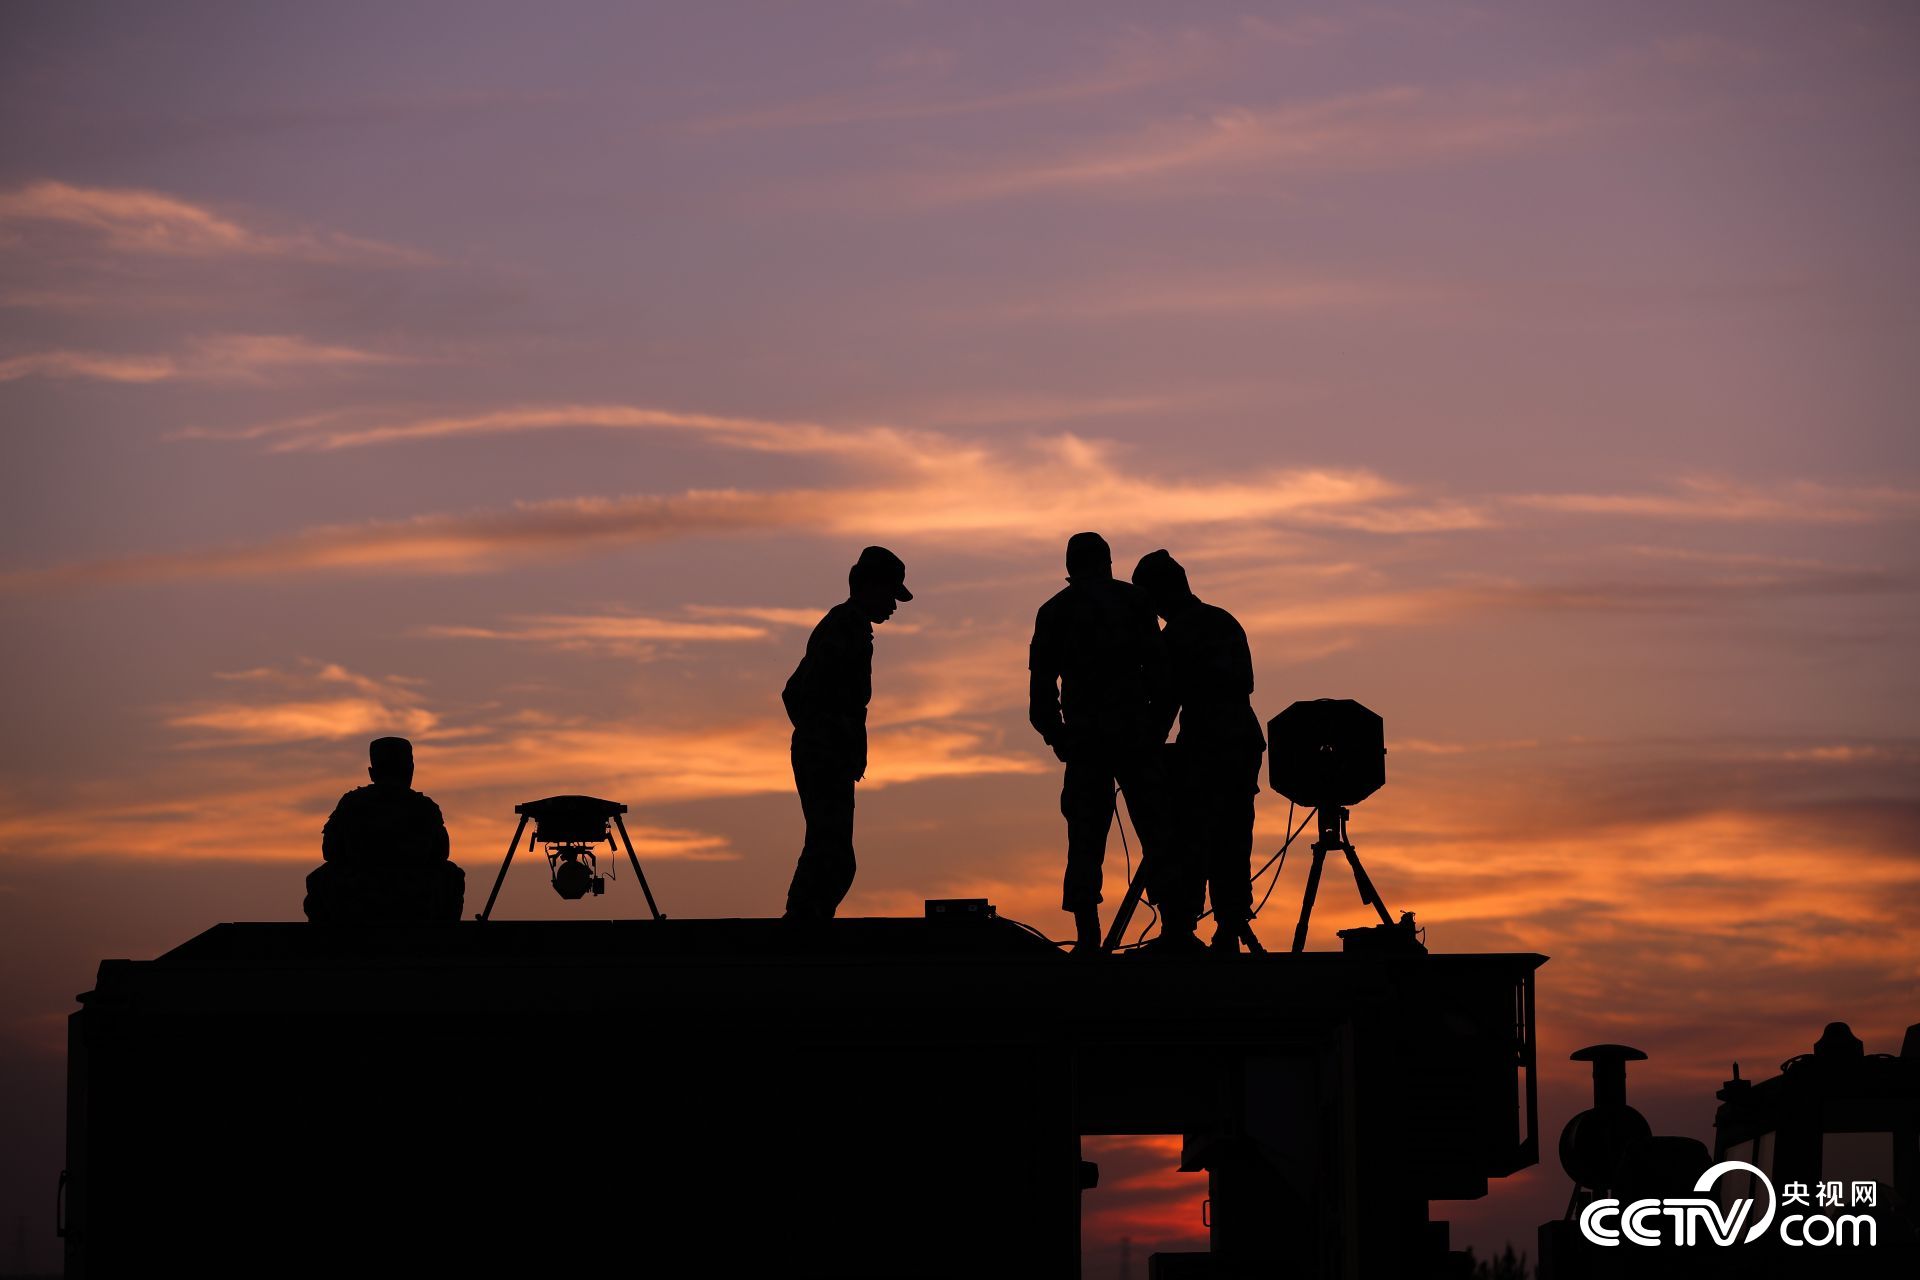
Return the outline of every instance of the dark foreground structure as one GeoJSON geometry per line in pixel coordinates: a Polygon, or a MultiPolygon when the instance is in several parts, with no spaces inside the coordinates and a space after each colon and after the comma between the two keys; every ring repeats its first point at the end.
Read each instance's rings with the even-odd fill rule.
{"type": "Polygon", "coordinates": [[[69,1276],[350,1273],[852,1276],[1077,1276],[1081,1196],[1098,1174],[1080,1158],[1085,1134],[1183,1134],[1184,1168],[1207,1177],[1212,1253],[1154,1259],[1157,1276],[1418,1277],[1459,1272],[1428,1200],[1473,1197],[1536,1160],[1532,954],[1434,955],[1363,951],[1163,960],[1074,961],[1015,924],[979,912],[915,919],[502,922],[409,926],[220,925],[151,962],[108,960],[71,1022],[66,1236],[69,1276]]]}

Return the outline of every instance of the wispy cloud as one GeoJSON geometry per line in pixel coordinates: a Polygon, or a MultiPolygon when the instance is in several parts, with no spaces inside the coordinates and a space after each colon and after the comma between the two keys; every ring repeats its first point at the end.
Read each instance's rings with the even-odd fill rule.
{"type": "Polygon", "coordinates": [[[1261,177],[1435,163],[1506,150],[1560,136],[1588,125],[1589,118],[1552,94],[1527,88],[1442,91],[1398,85],[1274,107],[1229,109],[1163,121],[1133,132],[1055,150],[978,164],[950,163],[935,171],[876,180],[870,185],[915,203],[938,204],[986,201],[1039,193],[1160,185],[1164,191],[1180,189],[1169,181],[1222,173],[1258,173],[1261,177]]]}
{"type": "Polygon", "coordinates": [[[119,355],[69,350],[54,350],[24,354],[0,360],[0,383],[34,376],[56,379],[81,379],[129,383],[143,383],[163,381],[179,376],[179,367],[171,357],[159,356],[119,355]]]}
{"type": "Polygon", "coordinates": [[[530,643],[565,651],[614,653],[632,658],[652,656],[663,645],[740,642],[766,639],[770,633],[766,627],[735,622],[702,621],[626,614],[578,615],[553,614],[514,617],[497,626],[435,625],[418,628],[416,634],[430,637],[530,643]]]}
{"type": "Polygon", "coordinates": [[[322,262],[380,262],[417,265],[432,261],[426,254],[342,233],[305,230],[274,232],[255,229],[210,208],[169,194],[143,189],[87,187],[43,179],[0,194],[0,227],[59,227],[93,236],[102,247],[119,252],[180,257],[270,257],[322,262]]]}
{"type": "Polygon", "coordinates": [[[847,452],[858,446],[850,432],[811,422],[719,415],[623,404],[551,404],[513,406],[485,411],[370,421],[350,413],[327,413],[234,429],[190,428],[176,434],[179,439],[268,440],[273,452],[329,451],[424,440],[521,433],[561,429],[678,430],[697,432],[725,445],[790,453],[847,452]]]}
{"type": "Polygon", "coordinates": [[[340,345],[313,342],[292,334],[215,334],[195,340],[179,355],[130,355],[60,350],[25,354],[0,361],[0,383],[30,376],[64,379],[89,379],[115,382],[206,381],[262,382],[278,371],[332,369],[408,363],[407,357],[340,345]]]}
{"type": "Polygon", "coordinates": [[[296,335],[278,334],[220,334],[197,340],[187,369],[195,376],[212,377],[255,378],[265,371],[290,368],[330,368],[411,363],[410,357],[337,344],[315,342],[296,335]]]}
{"type": "Polygon", "coordinates": [[[421,697],[408,681],[368,677],[335,664],[307,661],[288,669],[266,667],[224,674],[220,678],[255,691],[249,698],[208,700],[168,714],[167,725],[199,734],[201,744],[254,745],[380,736],[395,733],[411,736],[431,734],[440,718],[420,705],[421,697]]]}
{"type": "Polygon", "coordinates": [[[464,573],[481,571],[536,558],[706,533],[728,533],[784,527],[807,527],[820,508],[814,495],[758,495],[719,491],[689,493],[680,497],[585,498],[517,504],[510,508],[465,515],[432,515],[403,520],[317,527],[264,542],[218,549],[140,555],[0,575],[0,589],[259,576],[316,571],[464,573]]]}
{"type": "Polygon", "coordinates": [[[1069,434],[992,442],[890,427],[835,429],[812,423],[716,417],[623,406],[565,406],[437,418],[359,429],[320,428],[329,448],[576,425],[693,431],[726,447],[837,458],[858,479],[841,487],[763,492],[730,490],[546,501],[486,512],[313,529],[248,547],[157,554],[14,574],[0,587],[329,570],[466,572],[523,559],[703,533],[732,533],[779,528],[817,535],[904,538],[964,535],[1005,544],[1052,543],[1075,528],[1164,529],[1295,520],[1381,534],[1481,527],[1488,517],[1469,503],[1413,500],[1404,487],[1362,469],[1290,468],[1193,477],[1158,476],[1132,462],[1119,445],[1069,434]]]}
{"type": "MultiPolygon", "coordinates": [[[[1854,523],[1920,514],[1920,493],[1888,486],[1836,486],[1807,481],[1765,485],[1728,479],[1695,479],[1665,492],[1458,497],[1421,493],[1368,469],[1302,467],[1168,475],[1132,447],[1074,434],[993,437],[882,425],[836,427],[812,421],[710,414],[636,405],[604,403],[536,405],[412,417],[325,412],[233,430],[197,430],[197,437],[261,441],[273,450],[342,450],[571,429],[683,433],[718,447],[829,460],[846,478],[813,490],[708,490],[523,502],[507,508],[312,528],[246,546],[148,553],[0,576],[0,589],[321,571],[447,573],[489,571],[524,561],[697,535],[792,531],[810,536],[944,540],[963,535],[980,547],[1053,543],[1075,528],[1098,527],[1119,535],[1187,539],[1202,560],[1214,536],[1245,540],[1249,530],[1360,533],[1388,537],[1495,528],[1520,511],[1614,518],[1854,523]]],[[[1315,611],[1253,610],[1244,621],[1269,634],[1412,623],[1491,607],[1556,612],[1698,612],[1741,599],[1886,592],[1906,581],[1884,569],[1694,562],[1675,555],[1667,558],[1677,572],[1628,571],[1573,581],[1471,576],[1404,589],[1368,590],[1364,583],[1321,598],[1315,611]]],[[[588,646],[720,638],[691,613],[686,619],[594,619],[558,615],[438,634],[588,646]]]]}
{"type": "MultiPolygon", "coordinates": [[[[765,606],[728,606],[688,605],[686,611],[695,617],[734,617],[747,618],[777,626],[810,629],[820,621],[819,610],[765,606]]],[[[898,633],[904,629],[899,622],[893,622],[888,625],[893,632],[898,633]]]]}
{"type": "Polygon", "coordinates": [[[1185,278],[1105,279],[1083,287],[1061,286],[1044,298],[1017,303],[1007,313],[1017,318],[1117,319],[1158,315],[1322,314],[1403,307],[1435,299],[1438,291],[1415,285],[1374,280],[1330,278],[1309,273],[1242,272],[1235,275],[1202,275],[1185,278]]]}
{"type": "Polygon", "coordinates": [[[1509,496],[1505,501],[1514,506],[1558,513],[1687,521],[1853,524],[1920,516],[1920,490],[1887,485],[1836,485],[1804,480],[1757,485],[1712,476],[1683,479],[1665,492],[1526,494],[1509,496]]]}
{"type": "Polygon", "coordinates": [[[1150,88],[1224,73],[1234,66],[1286,46],[1301,47],[1323,41],[1340,31],[1339,22],[1321,14],[1281,20],[1249,17],[1213,28],[1190,26],[1165,30],[1130,28],[1117,34],[1089,67],[1054,71],[1039,82],[993,87],[944,84],[939,77],[953,69],[958,60],[948,51],[918,51],[888,60],[882,69],[895,73],[892,81],[861,89],[834,92],[698,119],[683,127],[697,135],[945,118],[1069,105],[1136,93],[1150,88]]]}

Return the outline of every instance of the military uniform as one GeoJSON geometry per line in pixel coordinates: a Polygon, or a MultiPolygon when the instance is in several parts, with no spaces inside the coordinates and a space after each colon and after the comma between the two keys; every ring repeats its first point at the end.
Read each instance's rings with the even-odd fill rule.
{"type": "Polygon", "coordinates": [[[856,780],[864,776],[867,759],[866,720],[871,694],[873,628],[856,602],[850,599],[832,607],[811,632],[804,656],[783,689],[783,701],[794,728],[791,743],[792,766],[806,824],[805,842],[787,896],[787,914],[798,917],[831,918],[850,888],[855,874],[853,831],[856,780]]]}
{"type": "MultiPolygon", "coordinates": [[[[1073,581],[1039,608],[1030,649],[1030,722],[1066,764],[1060,808],[1068,824],[1068,850],[1062,908],[1077,913],[1094,909],[1102,900],[1103,860],[1114,807],[1114,787],[1119,784],[1145,855],[1158,846],[1162,781],[1153,704],[1164,695],[1165,657],[1154,612],[1144,591],[1108,577],[1073,581]]],[[[1156,901],[1161,897],[1156,882],[1146,886],[1156,901]]]]}
{"type": "Polygon", "coordinates": [[[1210,888],[1216,924],[1229,929],[1246,923],[1251,907],[1249,867],[1259,770],[1266,743],[1249,700],[1255,684],[1246,632],[1229,612],[1190,595],[1169,614],[1162,636],[1168,653],[1171,692],[1163,710],[1163,731],[1177,712],[1180,728],[1171,755],[1169,787],[1171,824],[1182,847],[1174,860],[1178,882],[1166,904],[1169,911],[1199,915],[1203,893],[1210,888]]]}
{"type": "Polygon", "coordinates": [[[322,829],[323,865],[308,876],[307,916],[314,921],[393,922],[460,919],[464,893],[464,871],[450,860],[449,838],[439,806],[424,794],[393,782],[379,782],[357,788],[343,795],[322,829]]]}

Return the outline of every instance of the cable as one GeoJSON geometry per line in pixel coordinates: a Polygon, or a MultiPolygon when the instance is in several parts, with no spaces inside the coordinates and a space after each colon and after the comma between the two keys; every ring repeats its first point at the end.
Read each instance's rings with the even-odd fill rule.
{"type": "Polygon", "coordinates": [[[1302,819],[1299,827],[1293,827],[1292,822],[1296,806],[1290,801],[1288,825],[1289,833],[1281,849],[1273,855],[1257,870],[1250,877],[1250,883],[1258,880],[1273,863],[1277,859],[1282,859],[1287,849],[1317,810],[1309,809],[1307,817],[1302,819]]]}
{"type": "MultiPolygon", "coordinates": [[[[1256,883],[1269,867],[1279,864],[1259,903],[1248,916],[1249,923],[1257,918],[1276,888],[1284,869],[1285,857],[1293,842],[1317,813],[1317,809],[1309,809],[1296,827],[1293,822],[1296,810],[1294,802],[1290,800],[1288,821],[1289,833],[1279,850],[1248,878],[1250,884],[1256,883]]],[[[1115,786],[1114,814],[1127,860],[1129,886],[1132,881],[1132,864],[1119,804],[1121,789],[1115,786]]],[[[1149,921],[1136,941],[1115,947],[1116,951],[1133,949],[1145,944],[1148,935],[1158,922],[1157,909],[1148,901],[1149,921]]],[[[1197,919],[1196,923],[1214,915],[1210,905],[1197,919]]]]}
{"type": "Polygon", "coordinates": [[[1051,946],[1058,948],[1067,948],[1075,944],[1070,940],[1056,940],[1048,937],[1035,927],[1024,922],[1007,916],[999,916],[998,919],[1004,920],[1029,933],[1051,946]]]}
{"type": "Polygon", "coordinates": [[[1250,879],[1250,883],[1257,880],[1267,867],[1278,860],[1279,864],[1260,902],[1249,915],[1249,922],[1257,917],[1271,896],[1284,869],[1285,855],[1293,842],[1318,810],[1310,809],[1307,816],[1302,818],[1298,827],[1293,827],[1294,803],[1290,800],[1288,821],[1290,832],[1280,849],[1250,879]]]}

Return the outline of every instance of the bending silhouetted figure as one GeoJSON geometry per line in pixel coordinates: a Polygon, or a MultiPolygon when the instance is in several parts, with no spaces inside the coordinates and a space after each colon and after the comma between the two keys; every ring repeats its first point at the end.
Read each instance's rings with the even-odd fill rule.
{"type": "MultiPolygon", "coordinates": [[[[1142,846],[1143,870],[1157,878],[1162,785],[1154,704],[1163,696],[1165,658],[1153,609],[1144,591],[1113,578],[1110,548],[1098,533],[1082,532],[1069,539],[1066,560],[1069,584],[1039,609],[1030,650],[1030,721],[1066,767],[1060,807],[1068,826],[1067,863],[1063,887],[1063,908],[1075,916],[1078,953],[1098,952],[1101,941],[1098,905],[1102,900],[1103,864],[1118,784],[1142,846]]],[[[1157,904],[1161,896],[1156,878],[1148,878],[1144,888],[1157,904]]]]}
{"type": "Polygon", "coordinates": [[[783,701],[793,728],[791,751],[793,771],[806,825],[805,840],[787,895],[786,916],[801,919],[831,919],[851,886],[856,870],[853,842],[855,783],[864,776],[867,762],[866,719],[870,699],[874,624],[884,623],[911,594],[904,586],[904,563],[885,548],[866,547],[849,573],[849,598],[829,610],[810,635],[804,655],[783,689],[783,701]]]}
{"type": "Polygon", "coordinates": [[[382,737],[369,744],[369,784],[343,794],[322,830],[323,864],[307,877],[306,915],[314,922],[394,923],[460,919],[464,895],[464,871],[450,860],[449,838],[440,809],[430,798],[411,788],[414,766],[411,742],[401,737],[382,737]]]}
{"type": "Polygon", "coordinates": [[[1180,727],[1168,768],[1169,841],[1182,846],[1171,860],[1171,879],[1160,907],[1168,928],[1178,919],[1192,921],[1201,913],[1203,892],[1210,890],[1215,921],[1214,948],[1234,952],[1242,939],[1257,948],[1250,926],[1251,896],[1249,869],[1259,770],[1266,743],[1250,700],[1255,683],[1246,632],[1228,611],[1200,600],[1191,590],[1184,568],[1163,549],[1142,558],[1131,577],[1166,621],[1162,636],[1168,654],[1170,695],[1159,706],[1158,734],[1163,740],[1177,713],[1180,727]]]}

